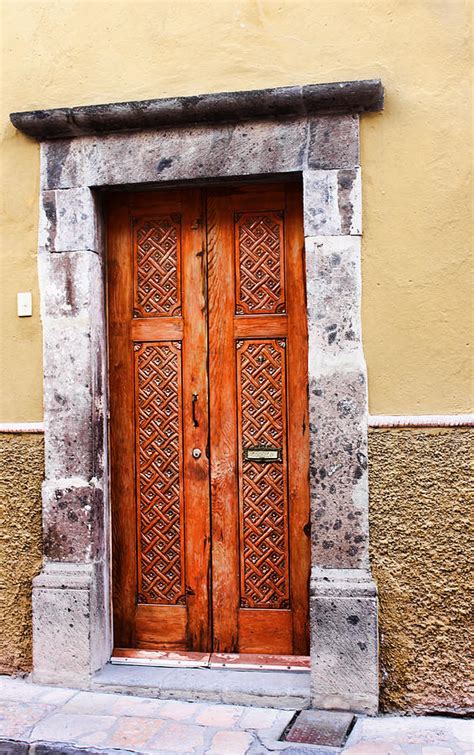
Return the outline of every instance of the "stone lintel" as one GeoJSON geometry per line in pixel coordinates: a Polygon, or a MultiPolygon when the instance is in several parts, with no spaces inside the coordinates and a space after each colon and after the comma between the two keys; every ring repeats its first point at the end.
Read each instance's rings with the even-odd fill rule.
{"type": "Polygon", "coordinates": [[[145,129],[196,123],[237,122],[254,118],[305,117],[317,114],[357,113],[382,110],[383,106],[383,88],[380,79],[365,80],[295,86],[236,92],[215,93],[202,95],[42,110],[19,112],[10,114],[11,123],[20,131],[39,140],[128,130],[145,129]]]}
{"type": "MultiPolygon", "coordinates": [[[[71,204],[75,194],[61,193],[71,189],[79,190],[77,197],[86,207],[86,220],[92,216],[92,198],[87,195],[87,187],[105,187],[168,182],[208,182],[212,180],[274,176],[285,174],[297,175],[303,172],[333,171],[338,190],[332,193],[339,207],[341,233],[355,233],[356,214],[349,212],[348,200],[355,196],[353,189],[357,189],[359,158],[359,119],[357,115],[346,114],[334,116],[325,115],[281,120],[254,119],[241,123],[200,124],[192,126],[166,127],[149,131],[117,133],[44,141],[41,146],[41,184],[48,214],[42,214],[43,228],[42,243],[54,251],[66,251],[79,243],[92,244],[94,229],[85,224],[88,236],[80,242],[70,235],[79,231],[76,220],[79,216],[71,204]],[[55,216],[63,227],[53,236],[55,216]]],[[[322,192],[325,177],[319,176],[322,192]]],[[[308,233],[313,236],[317,230],[309,228],[308,233]]],[[[357,209],[357,200],[350,203],[357,209]]]]}

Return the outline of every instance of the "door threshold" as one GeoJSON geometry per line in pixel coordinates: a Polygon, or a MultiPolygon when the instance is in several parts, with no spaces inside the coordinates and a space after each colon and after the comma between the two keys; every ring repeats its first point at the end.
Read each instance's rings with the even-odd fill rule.
{"type": "Polygon", "coordinates": [[[296,672],[283,667],[277,670],[256,668],[251,670],[235,667],[221,667],[211,668],[207,666],[194,668],[160,667],[126,662],[118,664],[109,663],[93,675],[90,685],[91,690],[105,692],[120,692],[127,695],[134,695],[165,700],[178,700],[190,702],[203,701],[242,705],[299,710],[310,707],[310,669],[300,669],[296,672]]]}
{"type": "Polygon", "coordinates": [[[301,656],[266,654],[203,653],[179,651],[158,651],[137,649],[115,648],[111,658],[111,664],[118,665],[151,666],[177,668],[202,668],[217,669],[222,668],[238,670],[281,671],[307,671],[310,667],[310,656],[301,656]]]}

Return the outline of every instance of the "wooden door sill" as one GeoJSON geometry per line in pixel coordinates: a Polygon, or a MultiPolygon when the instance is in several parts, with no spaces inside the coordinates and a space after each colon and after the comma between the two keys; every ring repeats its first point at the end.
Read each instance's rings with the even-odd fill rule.
{"type": "Polygon", "coordinates": [[[278,655],[270,654],[251,654],[205,653],[178,651],[165,651],[119,648],[115,648],[112,654],[111,663],[118,665],[135,665],[146,666],[195,668],[249,670],[307,671],[310,667],[310,658],[306,656],[278,655]]]}

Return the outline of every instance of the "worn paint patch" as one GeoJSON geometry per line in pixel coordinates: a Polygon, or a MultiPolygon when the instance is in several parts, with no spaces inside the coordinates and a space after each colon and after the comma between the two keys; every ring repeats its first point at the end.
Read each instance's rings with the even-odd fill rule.
{"type": "Polygon", "coordinates": [[[32,578],[39,572],[41,565],[41,483],[43,475],[43,435],[24,434],[18,435],[0,434],[0,441],[0,534],[2,546],[0,550],[0,585],[1,589],[0,622],[2,629],[0,636],[0,673],[28,672],[31,667],[32,646],[31,601],[32,578]]]}
{"type": "Polygon", "coordinates": [[[470,460],[472,456],[472,429],[436,430],[376,430],[369,433],[370,524],[372,569],[379,589],[380,612],[379,616],[381,664],[381,708],[386,712],[398,710],[420,713],[441,711],[461,712],[474,705],[468,689],[469,676],[467,663],[469,604],[466,579],[470,569],[469,540],[469,506],[473,502],[469,492],[470,460]]]}

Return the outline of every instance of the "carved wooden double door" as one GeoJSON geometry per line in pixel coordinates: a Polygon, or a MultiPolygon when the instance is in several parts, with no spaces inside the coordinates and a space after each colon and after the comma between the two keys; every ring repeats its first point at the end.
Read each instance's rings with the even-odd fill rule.
{"type": "Polygon", "coordinates": [[[110,443],[113,535],[113,594],[116,647],[128,648],[249,653],[308,654],[309,515],[307,383],[307,346],[301,194],[298,184],[283,183],[209,189],[191,188],[115,195],[108,202],[108,294],[110,394],[110,443]]]}

